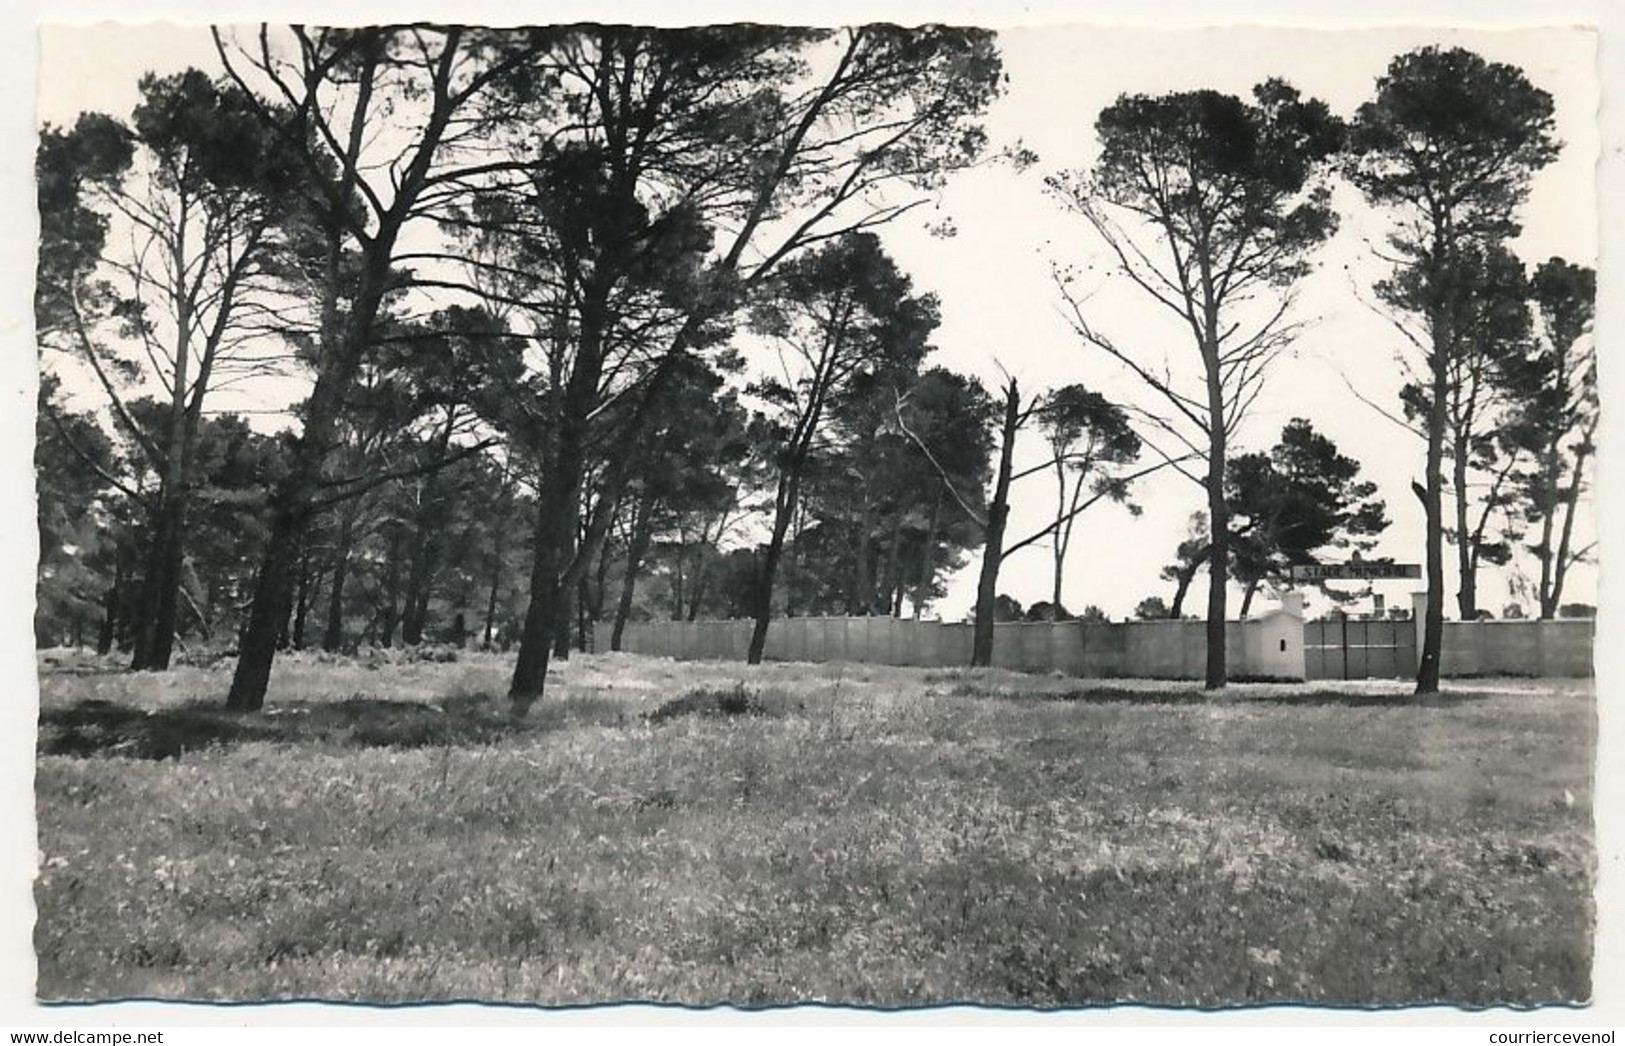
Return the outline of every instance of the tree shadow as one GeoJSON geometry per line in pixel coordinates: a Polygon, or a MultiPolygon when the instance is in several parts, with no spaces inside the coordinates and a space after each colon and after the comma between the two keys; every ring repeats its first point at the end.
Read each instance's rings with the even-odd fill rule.
{"type": "Polygon", "coordinates": [[[613,702],[576,697],[536,708],[524,719],[513,718],[504,701],[483,693],[448,698],[435,704],[387,700],[358,696],[338,701],[283,703],[261,715],[245,715],[198,702],[152,712],[95,698],[41,713],[37,750],[40,754],[82,757],[105,756],[150,760],[177,759],[190,752],[255,742],[283,744],[327,744],[350,748],[411,748],[484,745],[557,729],[566,721],[585,719],[602,723],[624,722],[624,714],[613,702]]]}
{"type": "Polygon", "coordinates": [[[1477,691],[1447,691],[1423,697],[1407,692],[1375,693],[1322,688],[1305,691],[1254,692],[1231,690],[1212,696],[1198,689],[1163,690],[1105,686],[1092,686],[1050,691],[1026,691],[978,686],[972,683],[961,683],[947,691],[950,696],[1089,704],[1193,706],[1227,704],[1253,704],[1310,707],[1391,708],[1448,708],[1488,700],[1493,694],[1477,691]]]}

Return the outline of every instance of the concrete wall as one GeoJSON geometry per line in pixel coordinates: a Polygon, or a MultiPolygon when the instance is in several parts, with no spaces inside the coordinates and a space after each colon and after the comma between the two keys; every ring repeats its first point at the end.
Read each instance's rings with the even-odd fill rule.
{"type": "Polygon", "coordinates": [[[1551,677],[1579,677],[1592,675],[1593,668],[1594,621],[1589,619],[1558,619],[1554,620],[1507,620],[1472,622],[1445,622],[1441,650],[1441,674],[1447,676],[1508,675],[1551,677]]]}
{"type": "MultiPolygon", "coordinates": [[[[1105,624],[1072,621],[996,624],[993,665],[1020,671],[1059,672],[1076,677],[1201,679],[1205,663],[1205,625],[1198,621],[1141,621],[1105,624]]],[[[769,660],[824,662],[840,661],[924,667],[968,666],[972,645],[972,625],[904,620],[883,617],[822,617],[775,620],[770,628],[765,653],[769,660]]],[[[1546,621],[1445,622],[1441,671],[1446,676],[1510,675],[1572,677],[1591,675],[1594,622],[1587,618],[1546,621]]],[[[1300,604],[1290,596],[1283,608],[1243,622],[1231,622],[1227,629],[1227,663],[1231,677],[1303,678],[1305,674],[1304,630],[1300,604]]],[[[622,647],[629,652],[682,659],[745,660],[752,623],[745,621],[654,622],[627,624],[622,647]]]]}
{"type": "MultiPolygon", "coordinates": [[[[1142,621],[1118,623],[1004,622],[995,626],[993,666],[1021,671],[1062,673],[1082,677],[1199,679],[1204,675],[1206,642],[1202,621],[1142,621]]],[[[769,629],[765,659],[822,662],[840,661],[926,667],[957,667],[969,664],[972,646],[972,625],[903,620],[886,617],[806,617],[775,620],[769,629]]],[[[1227,666],[1231,675],[1298,679],[1304,676],[1303,622],[1294,605],[1245,622],[1230,622],[1227,629],[1227,666]]],[[[744,660],[752,624],[748,621],[656,622],[628,623],[623,636],[624,651],[685,659],[744,660]]]]}
{"type": "MultiPolygon", "coordinates": [[[[1588,618],[1559,619],[1547,620],[1502,620],[1471,622],[1446,621],[1441,639],[1441,676],[1512,675],[1550,677],[1588,677],[1594,672],[1595,619],[1588,618]]],[[[1427,592],[1419,591],[1411,594],[1416,647],[1422,649],[1427,592]]]]}

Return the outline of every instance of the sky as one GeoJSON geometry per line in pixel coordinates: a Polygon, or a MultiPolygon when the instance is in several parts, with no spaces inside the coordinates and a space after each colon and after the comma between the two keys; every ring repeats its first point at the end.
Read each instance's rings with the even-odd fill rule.
{"type": "MultiPolygon", "coordinates": [[[[1033,391],[1076,381],[1121,399],[1144,402],[1144,391],[1115,363],[1081,343],[1069,328],[1050,274],[1057,263],[1079,270],[1091,320],[1121,344],[1168,356],[1176,369],[1194,364],[1186,333],[1113,272],[1106,249],[1085,222],[1043,191],[1043,179],[1058,171],[1087,168],[1095,154],[1093,118],[1120,93],[1156,93],[1205,87],[1242,95],[1264,78],[1280,76],[1342,115],[1351,115],[1394,55],[1424,44],[1459,45],[1517,66],[1554,97],[1562,156],[1535,178],[1516,251],[1529,266],[1553,255],[1594,265],[1598,238],[1595,169],[1599,148],[1595,34],[1578,28],[1499,31],[1421,28],[1338,30],[1236,28],[1160,29],[1072,25],[1006,29],[999,36],[1008,85],[985,118],[993,152],[1020,143],[1039,157],[1027,170],[994,162],[954,177],[930,206],[883,231],[887,246],[920,289],[938,295],[943,319],[931,361],[997,384],[1004,369],[1033,391]],[[957,231],[946,239],[929,232],[946,217],[957,231]]],[[[1408,345],[1369,304],[1371,285],[1384,274],[1369,249],[1383,238],[1385,218],[1341,185],[1334,195],[1343,220],[1338,234],[1315,254],[1317,269],[1296,288],[1295,317],[1306,322],[1300,337],[1276,366],[1236,441],[1235,451],[1267,449],[1292,417],[1307,417],[1378,484],[1392,522],[1373,554],[1420,563],[1424,521],[1408,484],[1421,475],[1422,442],[1362,401],[1394,405],[1404,373],[1396,358],[1408,345]]],[[[1120,619],[1149,594],[1170,598],[1171,584],[1157,577],[1205,499],[1199,486],[1167,469],[1140,482],[1132,494],[1140,515],[1111,504],[1096,505],[1078,523],[1063,585],[1064,601],[1074,612],[1091,603],[1120,619]]],[[[40,121],[66,124],[87,108],[126,116],[137,101],[136,81],[143,72],[219,67],[208,32],[198,26],[42,27],[38,111],[40,121]]],[[[1026,604],[1050,597],[1052,563],[1048,547],[1040,543],[1006,563],[999,588],[1026,604]]],[[[1042,526],[1053,512],[1053,482],[1043,473],[1016,486],[1010,532],[1018,537],[1042,526]]],[[[948,620],[964,616],[974,597],[974,556],[933,610],[948,620]]],[[[1490,568],[1481,577],[1481,604],[1499,615],[1508,601],[1508,573],[1490,568]]],[[[1595,601],[1595,571],[1587,566],[1572,576],[1565,601],[1595,601]]],[[[248,391],[216,405],[262,407],[277,399],[275,390],[248,391]]],[[[1408,605],[1412,582],[1379,584],[1390,605],[1408,605]]],[[[1035,434],[1018,446],[1018,464],[1041,452],[1035,434]]],[[[1186,605],[1202,606],[1206,581],[1197,582],[1186,605]]],[[[1533,573],[1539,567],[1527,554],[1513,565],[1533,573]]],[[[1590,541],[1589,517],[1576,536],[1590,541]]],[[[1326,605],[1311,594],[1311,612],[1326,605]]]]}

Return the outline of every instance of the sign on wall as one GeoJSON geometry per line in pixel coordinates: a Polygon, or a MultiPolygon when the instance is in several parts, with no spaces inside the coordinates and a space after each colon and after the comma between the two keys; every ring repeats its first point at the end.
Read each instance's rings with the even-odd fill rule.
{"type": "Polygon", "coordinates": [[[1422,577],[1420,564],[1410,563],[1375,562],[1352,562],[1339,564],[1294,565],[1291,569],[1291,577],[1295,580],[1325,581],[1352,580],[1416,579],[1422,577]]]}

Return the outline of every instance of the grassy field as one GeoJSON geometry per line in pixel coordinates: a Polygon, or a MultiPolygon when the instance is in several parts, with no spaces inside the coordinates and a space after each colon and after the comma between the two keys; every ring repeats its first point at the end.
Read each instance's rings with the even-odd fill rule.
{"type": "Polygon", "coordinates": [[[891,1006],[957,1001],[1039,1006],[1135,1001],[1202,1006],[1297,1000],[1344,1004],[1556,1002],[1590,997],[1594,699],[1589,682],[1456,681],[1437,700],[1413,704],[1397,684],[1242,686],[1213,701],[1184,684],[1093,682],[985,671],[929,671],[861,666],[686,664],[616,655],[572,658],[524,725],[506,720],[506,659],[474,655],[452,664],[353,664],[293,656],[279,661],[266,717],[244,720],[215,712],[230,666],[134,676],[73,659],[43,662],[37,794],[41,857],[36,935],[40,998],[499,1000],[549,1004],[631,1000],[754,1005],[816,1000],[891,1006]]]}

